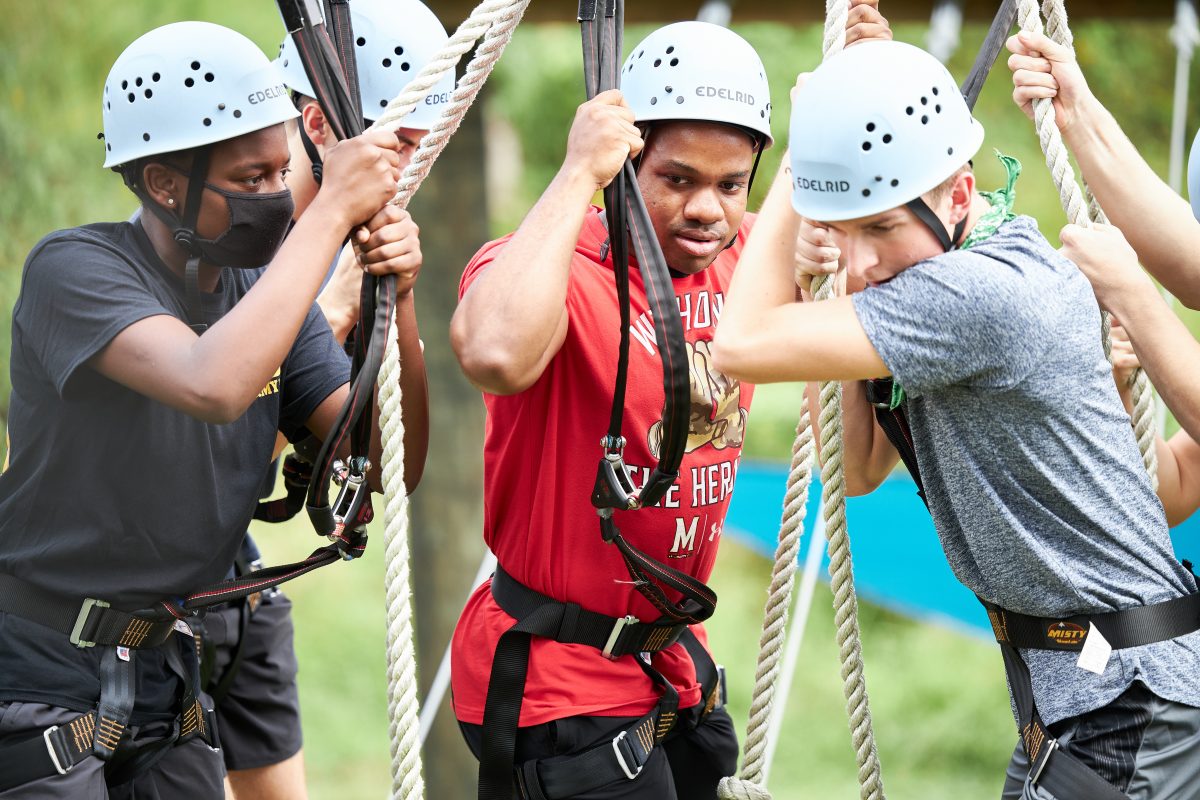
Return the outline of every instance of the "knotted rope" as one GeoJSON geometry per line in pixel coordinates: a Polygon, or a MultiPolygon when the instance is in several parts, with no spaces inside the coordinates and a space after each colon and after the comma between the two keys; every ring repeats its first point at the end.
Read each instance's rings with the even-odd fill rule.
{"type": "MultiPolygon", "coordinates": [[[[1059,191],[1061,203],[1070,223],[1089,228],[1092,223],[1107,224],[1108,220],[1089,190],[1081,190],[1060,132],[1055,121],[1056,115],[1051,98],[1040,98],[1033,101],[1034,120],[1040,144],[1053,180],[1059,191]]],[[[1130,377],[1133,402],[1132,422],[1144,465],[1156,490],[1158,485],[1157,468],[1155,412],[1153,390],[1145,373],[1139,367],[1130,377]]],[[[1052,40],[1074,52],[1073,41],[1063,0],[1044,0],[1039,12],[1037,0],[1020,0],[1018,8],[1018,22],[1023,31],[1042,33],[1042,15],[1046,21],[1045,32],[1052,40]]],[[[1102,333],[1106,355],[1110,353],[1109,316],[1105,311],[1102,333]]]]}
{"type": "MultiPolygon", "coordinates": [[[[416,670],[409,562],[408,499],[403,480],[403,427],[401,411],[400,362],[393,318],[389,323],[383,363],[377,380],[383,450],[381,467],[385,500],[385,580],[388,626],[387,637],[389,730],[392,767],[392,798],[423,798],[424,786],[421,769],[416,670]]],[[[394,203],[405,208],[466,114],[509,41],[530,0],[487,0],[476,7],[446,44],[370,127],[377,129],[395,128],[446,73],[452,73],[462,55],[483,35],[483,41],[466,69],[440,119],[425,137],[401,177],[394,203]]]]}

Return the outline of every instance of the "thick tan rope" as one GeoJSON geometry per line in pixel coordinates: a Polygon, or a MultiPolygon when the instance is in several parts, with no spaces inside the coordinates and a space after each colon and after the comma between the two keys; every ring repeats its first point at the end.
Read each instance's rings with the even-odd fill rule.
{"type": "MultiPolygon", "coordinates": [[[[839,381],[827,381],[820,384],[820,424],[822,467],[823,499],[835,614],[836,631],[847,712],[856,757],[861,800],[882,800],[884,796],[880,764],[874,737],[865,678],[852,562],[845,507],[845,482],[843,456],[842,387],[839,381]]],[[[824,40],[824,58],[828,59],[843,49],[849,9],[848,0],[828,0],[824,40]]],[[[813,282],[814,300],[831,299],[836,294],[833,276],[825,276],[813,282]]]]}
{"type": "MultiPolygon", "coordinates": [[[[1093,222],[1107,224],[1108,220],[1089,190],[1081,190],[1069,160],[1069,155],[1056,124],[1053,103],[1051,99],[1035,99],[1033,103],[1035,125],[1051,176],[1060,193],[1060,200],[1070,222],[1088,228],[1093,222]]],[[[1157,468],[1155,408],[1153,389],[1143,370],[1136,369],[1130,379],[1134,407],[1132,421],[1144,466],[1156,490],[1158,485],[1157,468]]],[[[1023,31],[1042,33],[1042,15],[1046,19],[1045,33],[1057,43],[1073,51],[1073,36],[1070,30],[1063,0],[1044,0],[1039,13],[1037,0],[1020,0],[1018,8],[1018,22],[1023,31]]],[[[1102,331],[1105,353],[1109,354],[1111,347],[1109,340],[1109,317],[1105,311],[1102,331]]]]}
{"type": "MultiPolygon", "coordinates": [[[[394,318],[388,329],[383,363],[377,380],[383,450],[381,467],[385,500],[385,537],[389,731],[391,747],[392,798],[407,800],[424,797],[419,734],[416,668],[409,561],[408,500],[403,478],[403,425],[401,412],[400,365],[394,318]]],[[[469,50],[481,35],[485,37],[453,94],[451,100],[401,176],[395,203],[406,206],[470,108],[528,6],[529,0],[489,0],[477,6],[444,47],[385,110],[371,128],[395,128],[445,74],[453,72],[461,55],[469,50]]]]}
{"type": "Polygon", "coordinates": [[[791,464],[784,501],[784,507],[763,626],[740,776],[723,778],[718,787],[718,800],[770,800],[771,796],[764,785],[767,737],[782,653],[786,643],[788,618],[797,567],[797,558],[804,527],[811,477],[814,446],[807,402],[805,400],[797,428],[797,436],[793,443],[791,464]]]}

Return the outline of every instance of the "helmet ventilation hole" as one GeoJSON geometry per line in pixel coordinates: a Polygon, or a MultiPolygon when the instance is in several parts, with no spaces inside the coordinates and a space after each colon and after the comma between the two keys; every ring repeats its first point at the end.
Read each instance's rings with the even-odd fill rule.
{"type": "Polygon", "coordinates": [[[669,62],[672,67],[678,66],[679,62],[679,58],[672,58],[670,62],[669,62]]]}
{"type": "Polygon", "coordinates": [[[360,47],[365,46],[366,42],[364,37],[360,36],[356,38],[356,45],[360,47]]]}
{"type": "Polygon", "coordinates": [[[152,74],[152,78],[151,78],[153,82],[157,82],[159,81],[161,77],[160,73],[156,72],[152,74]]]}
{"type": "Polygon", "coordinates": [[[928,98],[923,96],[919,99],[922,105],[927,105],[928,103],[928,98]]]}
{"type": "Polygon", "coordinates": [[[863,189],[861,194],[865,197],[870,197],[871,193],[870,189],[863,189]]]}
{"type": "Polygon", "coordinates": [[[893,138],[891,134],[885,134],[882,138],[883,143],[888,144],[892,142],[893,138]]]}
{"type": "Polygon", "coordinates": [[[209,72],[204,75],[205,81],[210,83],[213,82],[215,77],[213,73],[209,72]]]}
{"type": "Polygon", "coordinates": [[[211,118],[204,118],[203,121],[203,125],[207,127],[211,126],[212,122],[211,118]]]}
{"type": "Polygon", "coordinates": [[[675,49],[674,46],[670,46],[666,49],[666,53],[669,54],[673,53],[675,49]]]}
{"type": "Polygon", "coordinates": [[[193,87],[195,82],[193,78],[189,77],[185,79],[184,83],[187,88],[193,87]]]}
{"type": "Polygon", "coordinates": [[[153,94],[152,90],[148,88],[144,90],[144,95],[146,99],[148,99],[152,98],[153,94]]]}
{"type": "Polygon", "coordinates": [[[928,123],[929,118],[926,114],[921,117],[921,123],[924,125],[928,123]]]}
{"type": "Polygon", "coordinates": [[[864,141],[861,146],[863,151],[870,151],[872,148],[872,144],[868,141],[864,141]]]}
{"type": "Polygon", "coordinates": [[[665,92],[670,95],[673,91],[673,87],[669,86],[665,86],[665,92]]]}
{"type": "Polygon", "coordinates": [[[875,122],[869,122],[866,126],[866,132],[873,132],[876,128],[875,122]]]}
{"type": "Polygon", "coordinates": [[[942,109],[941,105],[937,104],[936,106],[935,104],[935,112],[939,114],[941,113],[942,109]]]}
{"type": "Polygon", "coordinates": [[[890,183],[890,184],[893,188],[898,186],[899,184],[899,180],[897,179],[892,179],[890,183]]]}
{"type": "Polygon", "coordinates": [[[127,94],[127,98],[129,103],[133,103],[135,99],[135,94],[131,92],[127,94]]]}
{"type": "Polygon", "coordinates": [[[676,98],[676,103],[681,105],[684,101],[684,96],[679,94],[676,98]]]}
{"type": "Polygon", "coordinates": [[[404,48],[400,46],[396,46],[393,51],[395,55],[400,56],[404,54],[404,48]]]}
{"type": "Polygon", "coordinates": [[[911,106],[910,106],[906,108],[906,114],[910,116],[913,115],[914,111],[913,107],[911,106]]]}
{"type": "Polygon", "coordinates": [[[151,137],[149,133],[145,131],[142,135],[143,141],[150,141],[151,137]]]}
{"type": "Polygon", "coordinates": [[[400,66],[401,70],[404,71],[409,71],[411,67],[410,63],[406,62],[402,62],[400,66]]]}
{"type": "Polygon", "coordinates": [[[386,100],[381,99],[379,104],[381,108],[386,108],[387,104],[388,101],[386,100]]]}
{"type": "Polygon", "coordinates": [[[661,66],[662,61],[660,60],[662,59],[656,59],[653,64],[653,66],[657,68],[657,67],[661,66]]]}
{"type": "Polygon", "coordinates": [[[656,105],[657,103],[657,97],[653,97],[649,100],[651,105],[656,105]]]}
{"type": "Polygon", "coordinates": [[[764,110],[760,110],[760,118],[764,118],[765,120],[766,115],[766,111],[764,110]]]}
{"type": "Polygon", "coordinates": [[[195,61],[191,62],[190,66],[193,71],[198,71],[200,68],[200,64],[198,61],[195,61]]]}
{"type": "Polygon", "coordinates": [[[383,67],[388,68],[393,64],[390,58],[384,58],[381,63],[383,67]]]}
{"type": "Polygon", "coordinates": [[[238,109],[233,110],[233,115],[235,118],[239,118],[242,116],[242,112],[238,109]]]}
{"type": "Polygon", "coordinates": [[[142,86],[144,82],[142,78],[141,77],[137,77],[135,81],[135,86],[140,87],[142,86]]]}
{"type": "Polygon", "coordinates": [[[128,89],[128,82],[127,80],[123,80],[121,86],[122,90],[124,90],[128,89]]]}
{"type": "Polygon", "coordinates": [[[933,87],[932,90],[932,94],[936,96],[937,95],[939,94],[939,90],[937,87],[933,87]]]}
{"type": "Polygon", "coordinates": [[[954,148],[950,146],[947,150],[947,154],[951,157],[954,153],[954,148]]]}

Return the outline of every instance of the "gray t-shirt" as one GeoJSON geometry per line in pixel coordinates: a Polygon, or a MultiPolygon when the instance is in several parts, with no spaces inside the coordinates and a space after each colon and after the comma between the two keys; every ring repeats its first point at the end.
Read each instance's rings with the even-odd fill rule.
{"type": "MultiPolygon", "coordinates": [[[[1018,216],[976,247],[920,262],[885,284],[865,289],[852,300],[869,339],[906,393],[914,443],[931,513],[949,562],[959,580],[985,600],[1024,614],[1054,616],[1113,610],[1162,601],[1197,590],[1195,580],[1174,556],[1163,511],[1144,470],[1130,423],[1120,403],[1100,339],[1101,316],[1088,280],[1048,244],[1031,218],[1018,216]]],[[[1114,652],[1102,676],[1078,668],[1077,653],[1023,650],[1032,675],[1036,704],[1046,724],[1106,705],[1139,679],[1161,697],[1200,708],[1200,633],[1173,640],[1114,652]]]]}

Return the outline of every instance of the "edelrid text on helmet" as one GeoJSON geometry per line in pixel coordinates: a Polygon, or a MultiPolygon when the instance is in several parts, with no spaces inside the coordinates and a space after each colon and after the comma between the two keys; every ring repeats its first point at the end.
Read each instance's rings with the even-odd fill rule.
{"type": "Polygon", "coordinates": [[[773,140],[770,131],[770,90],[761,60],[750,44],[737,34],[723,27],[703,22],[688,21],[668,25],[653,32],[633,48],[621,71],[621,89],[638,122],[686,120],[708,121],[735,125],[763,138],[769,147],[773,140]]]}
{"type": "Polygon", "coordinates": [[[793,207],[802,215],[818,221],[836,221],[870,216],[908,203],[940,185],[972,158],[982,143],[984,130],[971,114],[952,76],[935,57],[916,47],[898,42],[870,41],[850,48],[825,62],[799,91],[793,104],[790,129],[793,207]]]}
{"type": "MultiPolygon", "coordinates": [[[[444,45],[449,37],[435,14],[419,0],[354,0],[350,5],[363,117],[369,121],[375,120],[386,106],[398,95],[444,45]]],[[[401,123],[404,127],[425,130],[432,128],[451,98],[455,85],[454,74],[447,74],[433,87],[423,100],[401,123]]],[[[291,36],[284,39],[276,62],[288,86],[298,93],[312,97],[314,92],[296,51],[291,36]]]]}
{"type": "Polygon", "coordinates": [[[152,30],[131,43],[114,63],[105,82],[102,111],[106,167],[120,166],[144,157],[185,150],[229,139],[278,124],[299,115],[289,100],[281,75],[255,44],[236,31],[206,22],[178,22],[152,30]]]}

